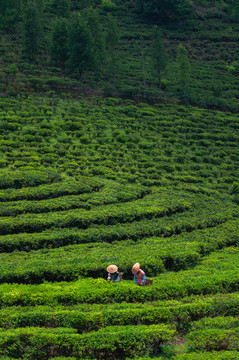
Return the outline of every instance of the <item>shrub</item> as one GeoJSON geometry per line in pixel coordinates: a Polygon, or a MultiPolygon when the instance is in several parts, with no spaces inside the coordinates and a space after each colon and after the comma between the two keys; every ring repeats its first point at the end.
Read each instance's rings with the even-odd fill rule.
{"type": "Polygon", "coordinates": [[[45,172],[37,171],[16,171],[12,172],[6,171],[1,171],[0,174],[0,189],[14,188],[16,189],[24,187],[35,187],[42,184],[48,184],[61,181],[62,179],[60,175],[52,171],[43,171],[45,172]]]}
{"type": "Polygon", "coordinates": [[[107,327],[96,332],[94,331],[80,335],[76,333],[74,329],[64,328],[51,329],[35,328],[31,327],[21,328],[14,330],[7,330],[2,332],[0,342],[1,347],[0,354],[12,357],[22,355],[38,359],[46,358],[52,353],[56,356],[64,355],[67,356],[74,356],[82,358],[100,358],[125,358],[127,354],[131,356],[144,354],[146,346],[149,354],[158,353],[161,344],[172,339],[175,332],[174,328],[167,325],[156,325],[146,326],[140,325],[136,327],[130,326],[120,327],[122,326],[116,326],[107,327]]]}
{"type": "Polygon", "coordinates": [[[111,0],[102,0],[101,6],[103,10],[110,11],[116,10],[117,7],[115,3],[111,0]]]}
{"type": "Polygon", "coordinates": [[[196,351],[198,352],[193,352],[175,356],[174,355],[173,360],[196,360],[194,359],[201,360],[237,360],[238,358],[238,351],[213,351],[209,352],[205,351],[204,352],[200,352],[196,351]]]}
{"type": "Polygon", "coordinates": [[[232,194],[239,195],[239,183],[235,182],[234,181],[231,187],[230,192],[232,194]]]}

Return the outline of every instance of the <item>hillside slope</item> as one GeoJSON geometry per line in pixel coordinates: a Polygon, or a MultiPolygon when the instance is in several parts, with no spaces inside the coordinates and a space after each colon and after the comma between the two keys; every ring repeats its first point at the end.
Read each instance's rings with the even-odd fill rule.
{"type": "Polygon", "coordinates": [[[238,51],[239,25],[228,16],[227,6],[207,7],[195,7],[191,16],[178,22],[173,21],[167,22],[161,20],[150,22],[142,17],[137,11],[136,2],[118,0],[113,11],[109,11],[97,2],[93,2],[103,28],[105,35],[109,13],[118,25],[120,39],[114,57],[114,63],[109,62],[109,56],[106,52],[105,63],[95,71],[86,71],[78,78],[72,77],[67,70],[54,67],[50,55],[51,33],[56,16],[57,9],[47,1],[43,16],[45,26],[41,42],[41,50],[37,60],[32,63],[28,62],[24,54],[22,22],[19,22],[14,30],[2,34],[1,43],[1,92],[15,97],[21,93],[55,91],[59,93],[70,92],[76,95],[93,94],[107,96],[116,96],[154,103],[188,103],[202,107],[238,112],[238,51]],[[165,48],[167,52],[169,60],[167,68],[163,75],[162,89],[157,89],[157,79],[154,72],[152,62],[152,44],[153,28],[155,24],[161,29],[165,48]],[[180,89],[178,74],[177,49],[180,43],[186,48],[191,67],[190,76],[190,81],[186,96],[180,89]]]}
{"type": "MultiPolygon", "coordinates": [[[[115,74],[109,76],[106,64],[96,71],[86,71],[76,78],[65,69],[52,66],[49,49],[52,24],[58,10],[56,1],[46,1],[44,29],[40,53],[33,63],[27,62],[24,54],[22,20],[20,15],[15,25],[2,32],[0,52],[0,306],[0,358],[4,360],[78,360],[82,359],[143,360],[239,360],[239,273],[238,269],[239,257],[239,131],[238,77],[237,68],[239,25],[229,17],[227,2],[196,1],[193,5],[193,16],[176,21],[151,21],[140,15],[135,2],[118,0],[112,5],[112,1],[91,1],[105,26],[110,12],[120,28],[120,40],[115,55],[115,74]],[[155,22],[161,28],[169,62],[160,90],[152,70],[152,32],[155,22]],[[178,75],[177,48],[180,43],[185,47],[191,64],[190,84],[186,95],[181,93],[178,75]],[[153,282],[151,286],[138,286],[133,282],[132,265],[137,262],[153,282]],[[114,263],[124,275],[120,283],[107,282],[107,265],[114,263]]],[[[90,1],[72,1],[72,12],[90,1]]],[[[58,4],[67,5],[68,0],[61,0],[58,4]]]]}
{"type": "Polygon", "coordinates": [[[120,359],[156,356],[160,359],[236,359],[238,355],[238,323],[231,318],[238,315],[238,236],[239,232],[238,211],[238,117],[233,114],[175,105],[151,105],[113,98],[64,99],[53,96],[34,96],[24,99],[1,97],[1,109],[0,234],[1,267],[0,290],[1,357],[14,359],[89,359],[120,359]],[[132,280],[131,266],[138,260],[148,276],[154,279],[153,286],[137,287],[132,280]],[[113,284],[106,282],[106,266],[115,262],[123,273],[123,283],[113,284]]]}

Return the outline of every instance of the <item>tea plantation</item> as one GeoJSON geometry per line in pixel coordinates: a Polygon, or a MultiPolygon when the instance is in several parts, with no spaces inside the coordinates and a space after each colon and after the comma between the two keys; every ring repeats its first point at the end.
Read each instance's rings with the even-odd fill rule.
{"type": "Polygon", "coordinates": [[[160,104],[152,106],[127,100],[98,97],[83,99],[38,96],[34,95],[24,99],[2,97],[0,105],[1,126],[0,217],[0,293],[1,359],[188,359],[239,359],[239,327],[238,323],[239,297],[238,246],[239,240],[238,204],[239,200],[238,115],[186,106],[160,104]],[[152,286],[140,287],[134,284],[131,271],[132,266],[137,260],[152,282],[152,286]],[[108,283],[106,269],[110,263],[115,263],[123,273],[123,281],[119,283],[108,283]]]}
{"type": "Polygon", "coordinates": [[[151,360],[239,360],[239,77],[239,6],[237,0],[159,0],[0,0],[0,330],[0,360],[151,360]],[[133,281],[132,267],[137,261],[153,283],[149,286],[137,286],[133,281]],[[107,282],[107,267],[115,263],[124,276],[121,282],[107,282]],[[160,63],[167,62],[166,68],[155,69],[155,56],[160,53],[160,63]],[[161,41],[155,55],[155,35],[157,30],[161,41]]]}

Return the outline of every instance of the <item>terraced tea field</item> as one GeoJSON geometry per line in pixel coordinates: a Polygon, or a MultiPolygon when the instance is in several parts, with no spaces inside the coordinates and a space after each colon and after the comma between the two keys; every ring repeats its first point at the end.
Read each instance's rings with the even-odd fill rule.
{"type": "Polygon", "coordinates": [[[0,105],[0,298],[0,359],[156,359],[188,360],[195,359],[239,359],[239,282],[238,259],[239,228],[238,215],[239,194],[238,119],[237,114],[173,105],[149,105],[120,99],[108,98],[60,98],[53,95],[22,98],[0,98],[0,105]],[[137,260],[152,282],[152,286],[140,287],[133,282],[131,267],[137,260]],[[106,268],[111,263],[115,263],[123,273],[123,282],[108,284],[106,268]]]}

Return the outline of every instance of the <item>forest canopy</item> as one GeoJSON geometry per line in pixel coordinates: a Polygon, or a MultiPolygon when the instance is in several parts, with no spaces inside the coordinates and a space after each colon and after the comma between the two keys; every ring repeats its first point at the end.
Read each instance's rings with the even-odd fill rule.
{"type": "Polygon", "coordinates": [[[154,20],[158,19],[162,20],[163,19],[167,19],[175,20],[183,18],[188,17],[192,11],[189,2],[186,0],[136,0],[138,11],[143,15],[148,18],[154,19],[154,20]]]}

